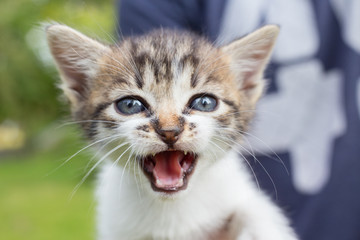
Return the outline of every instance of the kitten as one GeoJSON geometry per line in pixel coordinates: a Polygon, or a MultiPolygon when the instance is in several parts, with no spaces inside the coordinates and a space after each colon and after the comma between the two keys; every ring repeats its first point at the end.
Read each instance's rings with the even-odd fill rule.
{"type": "Polygon", "coordinates": [[[92,39],[66,26],[55,24],[47,27],[46,31],[49,46],[61,76],[63,89],[70,102],[74,119],[79,121],[87,137],[102,156],[95,165],[101,168],[97,192],[98,206],[98,240],[168,239],[173,240],[190,239],[293,240],[297,238],[280,210],[253,183],[247,169],[245,160],[239,159],[240,141],[248,129],[255,105],[264,90],[263,73],[279,31],[277,26],[268,25],[223,47],[215,47],[206,40],[191,33],[163,30],[155,31],[147,35],[125,39],[117,45],[109,46],[92,39]]]}

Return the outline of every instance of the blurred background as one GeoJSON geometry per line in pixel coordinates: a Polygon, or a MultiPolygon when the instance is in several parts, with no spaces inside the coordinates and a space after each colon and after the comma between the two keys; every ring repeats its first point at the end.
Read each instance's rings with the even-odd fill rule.
{"type": "Polygon", "coordinates": [[[72,124],[63,124],[70,122],[68,107],[61,97],[61,92],[55,87],[59,79],[46,46],[45,37],[40,25],[45,21],[57,21],[75,28],[91,36],[110,42],[115,28],[116,19],[114,1],[108,0],[89,1],[73,0],[1,0],[0,5],[0,239],[10,240],[25,239],[29,240],[52,239],[94,239],[94,221],[93,174],[75,191],[76,187],[89,169],[88,158],[86,151],[79,153],[65,164],[61,165],[86,144],[82,142],[78,129],[72,124]]]}

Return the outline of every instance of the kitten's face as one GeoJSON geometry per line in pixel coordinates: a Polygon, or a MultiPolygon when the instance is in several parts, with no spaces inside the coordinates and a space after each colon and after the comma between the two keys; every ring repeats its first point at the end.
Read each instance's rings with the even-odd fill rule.
{"type": "Polygon", "coordinates": [[[266,27],[225,47],[217,48],[206,41],[193,35],[170,32],[155,32],[147,36],[124,40],[117,46],[107,47],[65,26],[54,25],[47,29],[49,45],[56,61],[63,80],[63,88],[72,103],[73,114],[76,120],[84,121],[81,125],[92,142],[98,141],[106,157],[111,159],[126,169],[137,174],[148,182],[148,189],[168,195],[185,190],[192,179],[221,158],[230,148],[235,148],[240,137],[247,129],[257,100],[263,89],[262,73],[271,50],[278,30],[273,26],[266,27]]]}

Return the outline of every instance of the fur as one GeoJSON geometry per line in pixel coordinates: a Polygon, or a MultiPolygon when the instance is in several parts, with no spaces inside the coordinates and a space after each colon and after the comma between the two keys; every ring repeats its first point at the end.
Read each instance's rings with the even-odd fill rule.
{"type": "Polygon", "coordinates": [[[144,36],[125,39],[118,44],[109,46],[92,39],[66,26],[56,24],[46,27],[48,42],[61,76],[64,91],[70,101],[74,119],[80,122],[85,134],[101,157],[93,168],[100,167],[97,191],[98,209],[98,239],[105,240],[134,239],[169,239],[173,240],[190,239],[293,240],[297,239],[286,218],[275,204],[257,188],[253,182],[246,166],[246,160],[238,159],[244,149],[241,144],[252,119],[256,103],[264,89],[263,71],[269,58],[279,30],[277,26],[266,26],[223,47],[215,47],[205,39],[191,33],[159,30],[144,36]],[[186,188],[172,193],[155,191],[141,168],[144,164],[141,159],[170,149],[197,154],[196,163],[186,188]],[[135,114],[125,115],[116,110],[116,101],[128,96],[138,99],[146,106],[146,110],[135,114]],[[208,112],[194,110],[190,107],[192,99],[205,95],[213,96],[217,102],[216,108],[208,112]],[[170,146],[160,135],[161,131],[169,131],[175,129],[182,130],[177,141],[170,146]]]}

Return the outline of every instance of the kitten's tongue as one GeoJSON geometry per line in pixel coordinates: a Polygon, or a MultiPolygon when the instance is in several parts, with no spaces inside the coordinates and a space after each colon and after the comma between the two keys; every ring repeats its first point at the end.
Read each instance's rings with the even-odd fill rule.
{"type": "Polygon", "coordinates": [[[167,151],[156,154],[154,157],[155,162],[155,166],[153,170],[154,176],[156,180],[155,185],[159,188],[164,188],[168,189],[180,187],[183,185],[183,172],[182,168],[180,164],[181,161],[184,157],[184,153],[180,151],[167,151]]]}

